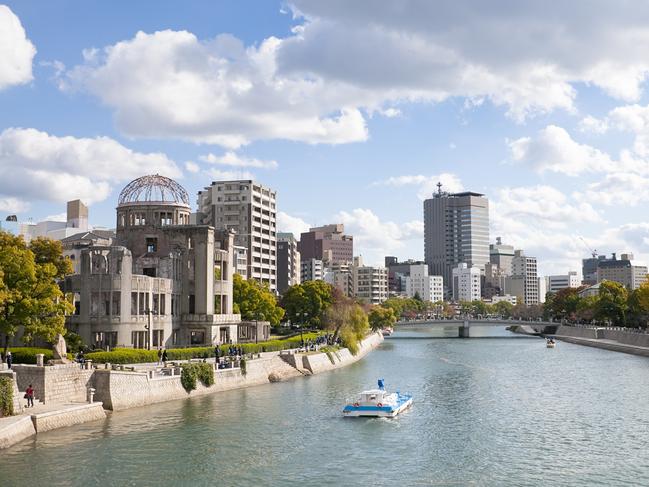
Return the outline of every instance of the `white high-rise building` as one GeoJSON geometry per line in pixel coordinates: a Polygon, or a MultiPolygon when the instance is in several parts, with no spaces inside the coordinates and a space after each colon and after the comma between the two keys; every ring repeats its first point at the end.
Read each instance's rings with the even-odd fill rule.
{"type": "Polygon", "coordinates": [[[307,281],[318,280],[323,280],[324,276],[324,268],[322,260],[316,259],[310,258],[312,259],[301,260],[301,267],[300,280],[302,283],[307,281]]]}
{"type": "Polygon", "coordinates": [[[430,276],[428,272],[428,266],[425,264],[410,265],[410,274],[405,277],[406,287],[406,295],[409,297],[415,297],[417,294],[424,301],[438,302],[443,300],[443,276],[430,276]]]}
{"type": "Polygon", "coordinates": [[[576,271],[571,271],[566,275],[555,275],[547,276],[547,292],[555,293],[563,289],[570,288],[576,288],[580,287],[581,283],[576,271]]]}
{"type": "Polygon", "coordinates": [[[352,277],[353,281],[354,297],[358,298],[367,303],[377,305],[382,303],[388,299],[388,270],[384,267],[376,267],[364,265],[361,257],[354,257],[354,262],[352,268],[352,277]]]}
{"type": "Polygon", "coordinates": [[[479,268],[475,267],[470,267],[465,263],[460,263],[452,272],[452,279],[453,299],[456,301],[472,301],[481,299],[481,272],[479,268]]]}
{"type": "Polygon", "coordinates": [[[277,265],[276,192],[252,180],[237,180],[233,181],[216,181],[198,193],[198,223],[211,225],[218,229],[235,230],[235,245],[245,247],[247,251],[247,277],[268,285],[274,292],[277,288],[277,278],[276,273],[277,265]]]}
{"type": "Polygon", "coordinates": [[[519,296],[519,301],[527,305],[539,304],[539,282],[537,272],[537,258],[526,256],[522,250],[516,250],[514,258],[512,260],[512,279],[506,279],[515,283],[513,290],[507,289],[507,293],[519,296]]]}

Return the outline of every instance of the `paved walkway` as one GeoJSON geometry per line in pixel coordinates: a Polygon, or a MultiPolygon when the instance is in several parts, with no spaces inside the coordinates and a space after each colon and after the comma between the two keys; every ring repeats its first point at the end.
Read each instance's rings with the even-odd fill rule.
{"type": "Polygon", "coordinates": [[[570,343],[582,345],[608,350],[637,355],[642,356],[649,357],[649,347],[638,346],[634,345],[623,344],[617,341],[608,339],[597,339],[576,337],[555,335],[556,339],[570,343]]]}

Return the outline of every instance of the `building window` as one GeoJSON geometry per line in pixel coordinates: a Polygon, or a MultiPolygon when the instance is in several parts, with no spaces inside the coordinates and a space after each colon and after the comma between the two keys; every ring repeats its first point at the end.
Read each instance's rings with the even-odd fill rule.
{"type": "Polygon", "coordinates": [[[159,347],[164,346],[164,330],[152,330],[152,338],[153,344],[151,344],[155,347],[159,347]]]}
{"type": "Polygon", "coordinates": [[[141,349],[146,348],[148,343],[147,336],[148,335],[147,331],[133,331],[131,334],[133,348],[141,349]]]}
{"type": "Polygon", "coordinates": [[[205,342],[205,331],[199,330],[193,330],[191,331],[190,332],[190,344],[193,345],[197,345],[204,344],[205,342]]]}
{"type": "Polygon", "coordinates": [[[151,238],[146,238],[146,241],[147,253],[155,253],[157,250],[157,238],[153,238],[149,237],[151,238]]]}

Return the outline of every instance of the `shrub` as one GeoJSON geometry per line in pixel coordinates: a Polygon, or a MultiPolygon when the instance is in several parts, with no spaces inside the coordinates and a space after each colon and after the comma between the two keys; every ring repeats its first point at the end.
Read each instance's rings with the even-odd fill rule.
{"type": "Polygon", "coordinates": [[[0,416],[10,416],[14,414],[13,403],[13,379],[6,377],[0,377],[0,416]]]}
{"type": "Polygon", "coordinates": [[[241,374],[245,376],[247,373],[247,364],[245,359],[241,359],[240,362],[240,366],[241,374]]]}
{"type": "MultiPolygon", "coordinates": [[[[92,352],[85,354],[85,358],[96,363],[106,363],[123,364],[157,362],[158,358],[157,350],[153,350],[122,348],[116,348],[109,352],[92,352]]],[[[288,339],[267,341],[256,343],[234,344],[235,348],[240,346],[245,354],[267,352],[301,347],[301,339],[299,335],[288,339]]],[[[193,347],[187,348],[167,349],[167,360],[186,360],[198,358],[207,358],[214,357],[214,347],[193,347]]],[[[320,335],[317,333],[304,333],[304,340],[312,340],[320,335]]],[[[220,345],[221,356],[227,355],[230,345],[220,345]]],[[[35,363],[35,353],[32,362],[22,362],[25,363],[35,363]]],[[[29,349],[33,350],[47,350],[45,349],[29,349]]],[[[51,359],[52,352],[48,351],[51,359]]]]}
{"type": "Polygon", "coordinates": [[[182,365],[181,378],[181,383],[187,392],[196,389],[197,384],[197,380],[200,380],[202,384],[209,387],[215,383],[214,370],[211,364],[205,363],[188,363],[182,365]]]}
{"type": "Polygon", "coordinates": [[[18,364],[36,364],[36,354],[44,354],[45,364],[49,360],[53,359],[53,352],[51,349],[31,347],[13,347],[9,349],[11,351],[13,363],[18,364]]]}
{"type": "Polygon", "coordinates": [[[123,364],[138,363],[157,362],[158,359],[157,350],[134,349],[120,348],[116,348],[109,352],[92,352],[84,355],[86,359],[98,363],[106,363],[123,364]]]}

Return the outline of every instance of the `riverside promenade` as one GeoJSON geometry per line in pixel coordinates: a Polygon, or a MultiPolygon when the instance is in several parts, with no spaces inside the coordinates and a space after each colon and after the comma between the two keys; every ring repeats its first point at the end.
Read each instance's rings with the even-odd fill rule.
{"type": "Polygon", "coordinates": [[[353,356],[347,348],[326,352],[304,352],[293,350],[255,354],[257,358],[246,360],[246,368],[217,369],[213,359],[209,361],[215,368],[215,383],[208,388],[199,382],[194,390],[187,391],[182,387],[179,362],[173,367],[161,367],[156,364],[134,364],[118,368],[131,370],[116,370],[99,365],[91,369],[82,369],[76,364],[69,366],[16,366],[20,371],[15,382],[14,393],[17,415],[0,418],[0,449],[9,447],[36,434],[54,429],[106,418],[106,410],[116,411],[164,402],[288,380],[293,378],[313,375],[347,366],[361,359],[381,344],[383,340],[381,333],[373,333],[360,342],[358,353],[353,356]],[[35,408],[22,409],[23,399],[19,387],[27,378],[30,382],[44,384],[40,396],[47,399],[43,402],[37,399],[35,408]],[[87,388],[92,388],[94,395],[91,402],[83,402],[81,395],[87,388]],[[61,390],[65,391],[75,401],[65,401],[62,397],[61,390]]]}
{"type": "Polygon", "coordinates": [[[581,326],[570,326],[562,325],[557,330],[554,336],[559,340],[571,343],[607,350],[642,356],[649,357],[649,334],[642,332],[637,332],[619,328],[604,328],[581,326]]]}

